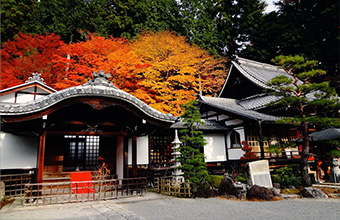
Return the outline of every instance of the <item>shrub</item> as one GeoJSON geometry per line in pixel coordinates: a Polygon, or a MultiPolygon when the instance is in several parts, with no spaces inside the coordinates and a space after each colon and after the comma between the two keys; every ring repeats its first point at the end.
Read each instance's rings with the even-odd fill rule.
{"type": "Polygon", "coordinates": [[[215,175],[210,175],[210,183],[213,188],[218,188],[220,185],[223,179],[223,176],[215,175]]]}
{"type": "Polygon", "coordinates": [[[246,173],[241,173],[243,174],[238,175],[235,179],[237,182],[246,183],[247,183],[246,173]]]}
{"type": "Polygon", "coordinates": [[[279,182],[282,187],[286,187],[291,186],[300,187],[302,184],[302,179],[299,170],[299,166],[297,165],[290,165],[283,167],[276,170],[274,175],[273,175],[272,179],[274,179],[273,182],[279,182]]]}

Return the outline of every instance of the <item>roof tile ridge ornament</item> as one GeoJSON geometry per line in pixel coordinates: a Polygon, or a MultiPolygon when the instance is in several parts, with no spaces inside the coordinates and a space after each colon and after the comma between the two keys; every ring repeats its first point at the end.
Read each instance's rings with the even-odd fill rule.
{"type": "Polygon", "coordinates": [[[93,86],[98,85],[102,85],[110,87],[117,89],[118,89],[109,79],[111,76],[110,72],[105,74],[104,70],[100,70],[99,74],[97,71],[93,72],[93,79],[91,79],[82,86],[92,85],[93,86]]]}
{"type": "Polygon", "coordinates": [[[41,78],[41,74],[37,72],[36,73],[32,73],[32,76],[28,78],[29,79],[25,81],[25,83],[29,83],[32,82],[37,81],[43,84],[47,84],[45,83],[43,78],[41,78]]]}

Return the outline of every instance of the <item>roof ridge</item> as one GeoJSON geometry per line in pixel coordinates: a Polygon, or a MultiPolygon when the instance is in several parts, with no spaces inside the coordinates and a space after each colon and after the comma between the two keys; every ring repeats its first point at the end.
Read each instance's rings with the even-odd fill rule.
{"type": "Polygon", "coordinates": [[[248,64],[254,64],[259,65],[263,67],[268,67],[276,69],[280,69],[280,67],[275,65],[261,62],[248,59],[240,57],[237,56],[235,60],[237,61],[241,60],[239,61],[243,61],[247,63],[248,64]]]}

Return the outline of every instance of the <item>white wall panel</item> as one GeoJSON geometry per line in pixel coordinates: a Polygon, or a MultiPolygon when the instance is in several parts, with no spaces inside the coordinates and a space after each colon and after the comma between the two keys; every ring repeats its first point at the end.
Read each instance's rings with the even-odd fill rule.
{"type": "Polygon", "coordinates": [[[145,136],[141,137],[137,137],[137,165],[149,164],[149,143],[148,136],[145,136]]]}
{"type": "Polygon", "coordinates": [[[116,173],[118,177],[118,179],[120,179],[124,178],[124,138],[122,136],[118,136],[120,137],[117,137],[116,160],[116,173]]]}
{"type": "Polygon", "coordinates": [[[11,103],[15,103],[15,93],[11,93],[3,96],[0,96],[0,102],[11,103]]]}
{"type": "Polygon", "coordinates": [[[205,134],[204,137],[206,141],[206,145],[204,146],[205,162],[211,162],[226,161],[225,141],[224,135],[222,134],[205,134]]]}
{"type": "Polygon", "coordinates": [[[132,138],[129,138],[128,141],[128,165],[132,165],[132,138]]]}
{"type": "Polygon", "coordinates": [[[39,137],[30,137],[14,135],[8,133],[0,132],[0,147],[1,151],[0,160],[1,169],[8,169],[31,168],[36,168],[37,164],[37,156],[39,145],[39,137]]]}

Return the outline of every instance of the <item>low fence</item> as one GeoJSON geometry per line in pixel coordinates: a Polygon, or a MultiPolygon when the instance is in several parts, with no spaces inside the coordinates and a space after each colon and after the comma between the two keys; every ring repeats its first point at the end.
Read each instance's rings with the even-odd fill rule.
{"type": "Polygon", "coordinates": [[[4,175],[0,175],[0,179],[5,185],[5,196],[6,198],[15,197],[20,197],[24,195],[24,186],[32,181],[33,174],[29,173],[24,173],[26,174],[16,174],[4,175]]]}
{"type": "Polygon", "coordinates": [[[34,205],[52,204],[63,203],[93,201],[111,199],[116,199],[122,197],[141,195],[145,194],[147,191],[147,178],[128,178],[124,179],[118,179],[95,181],[68,182],[50,183],[43,183],[25,184],[25,192],[23,200],[23,206],[34,205]]]}
{"type": "Polygon", "coordinates": [[[191,197],[190,184],[190,182],[189,181],[185,182],[177,182],[171,179],[173,178],[170,177],[167,177],[163,178],[156,178],[156,186],[158,193],[160,193],[166,195],[184,197],[191,197]]]}

